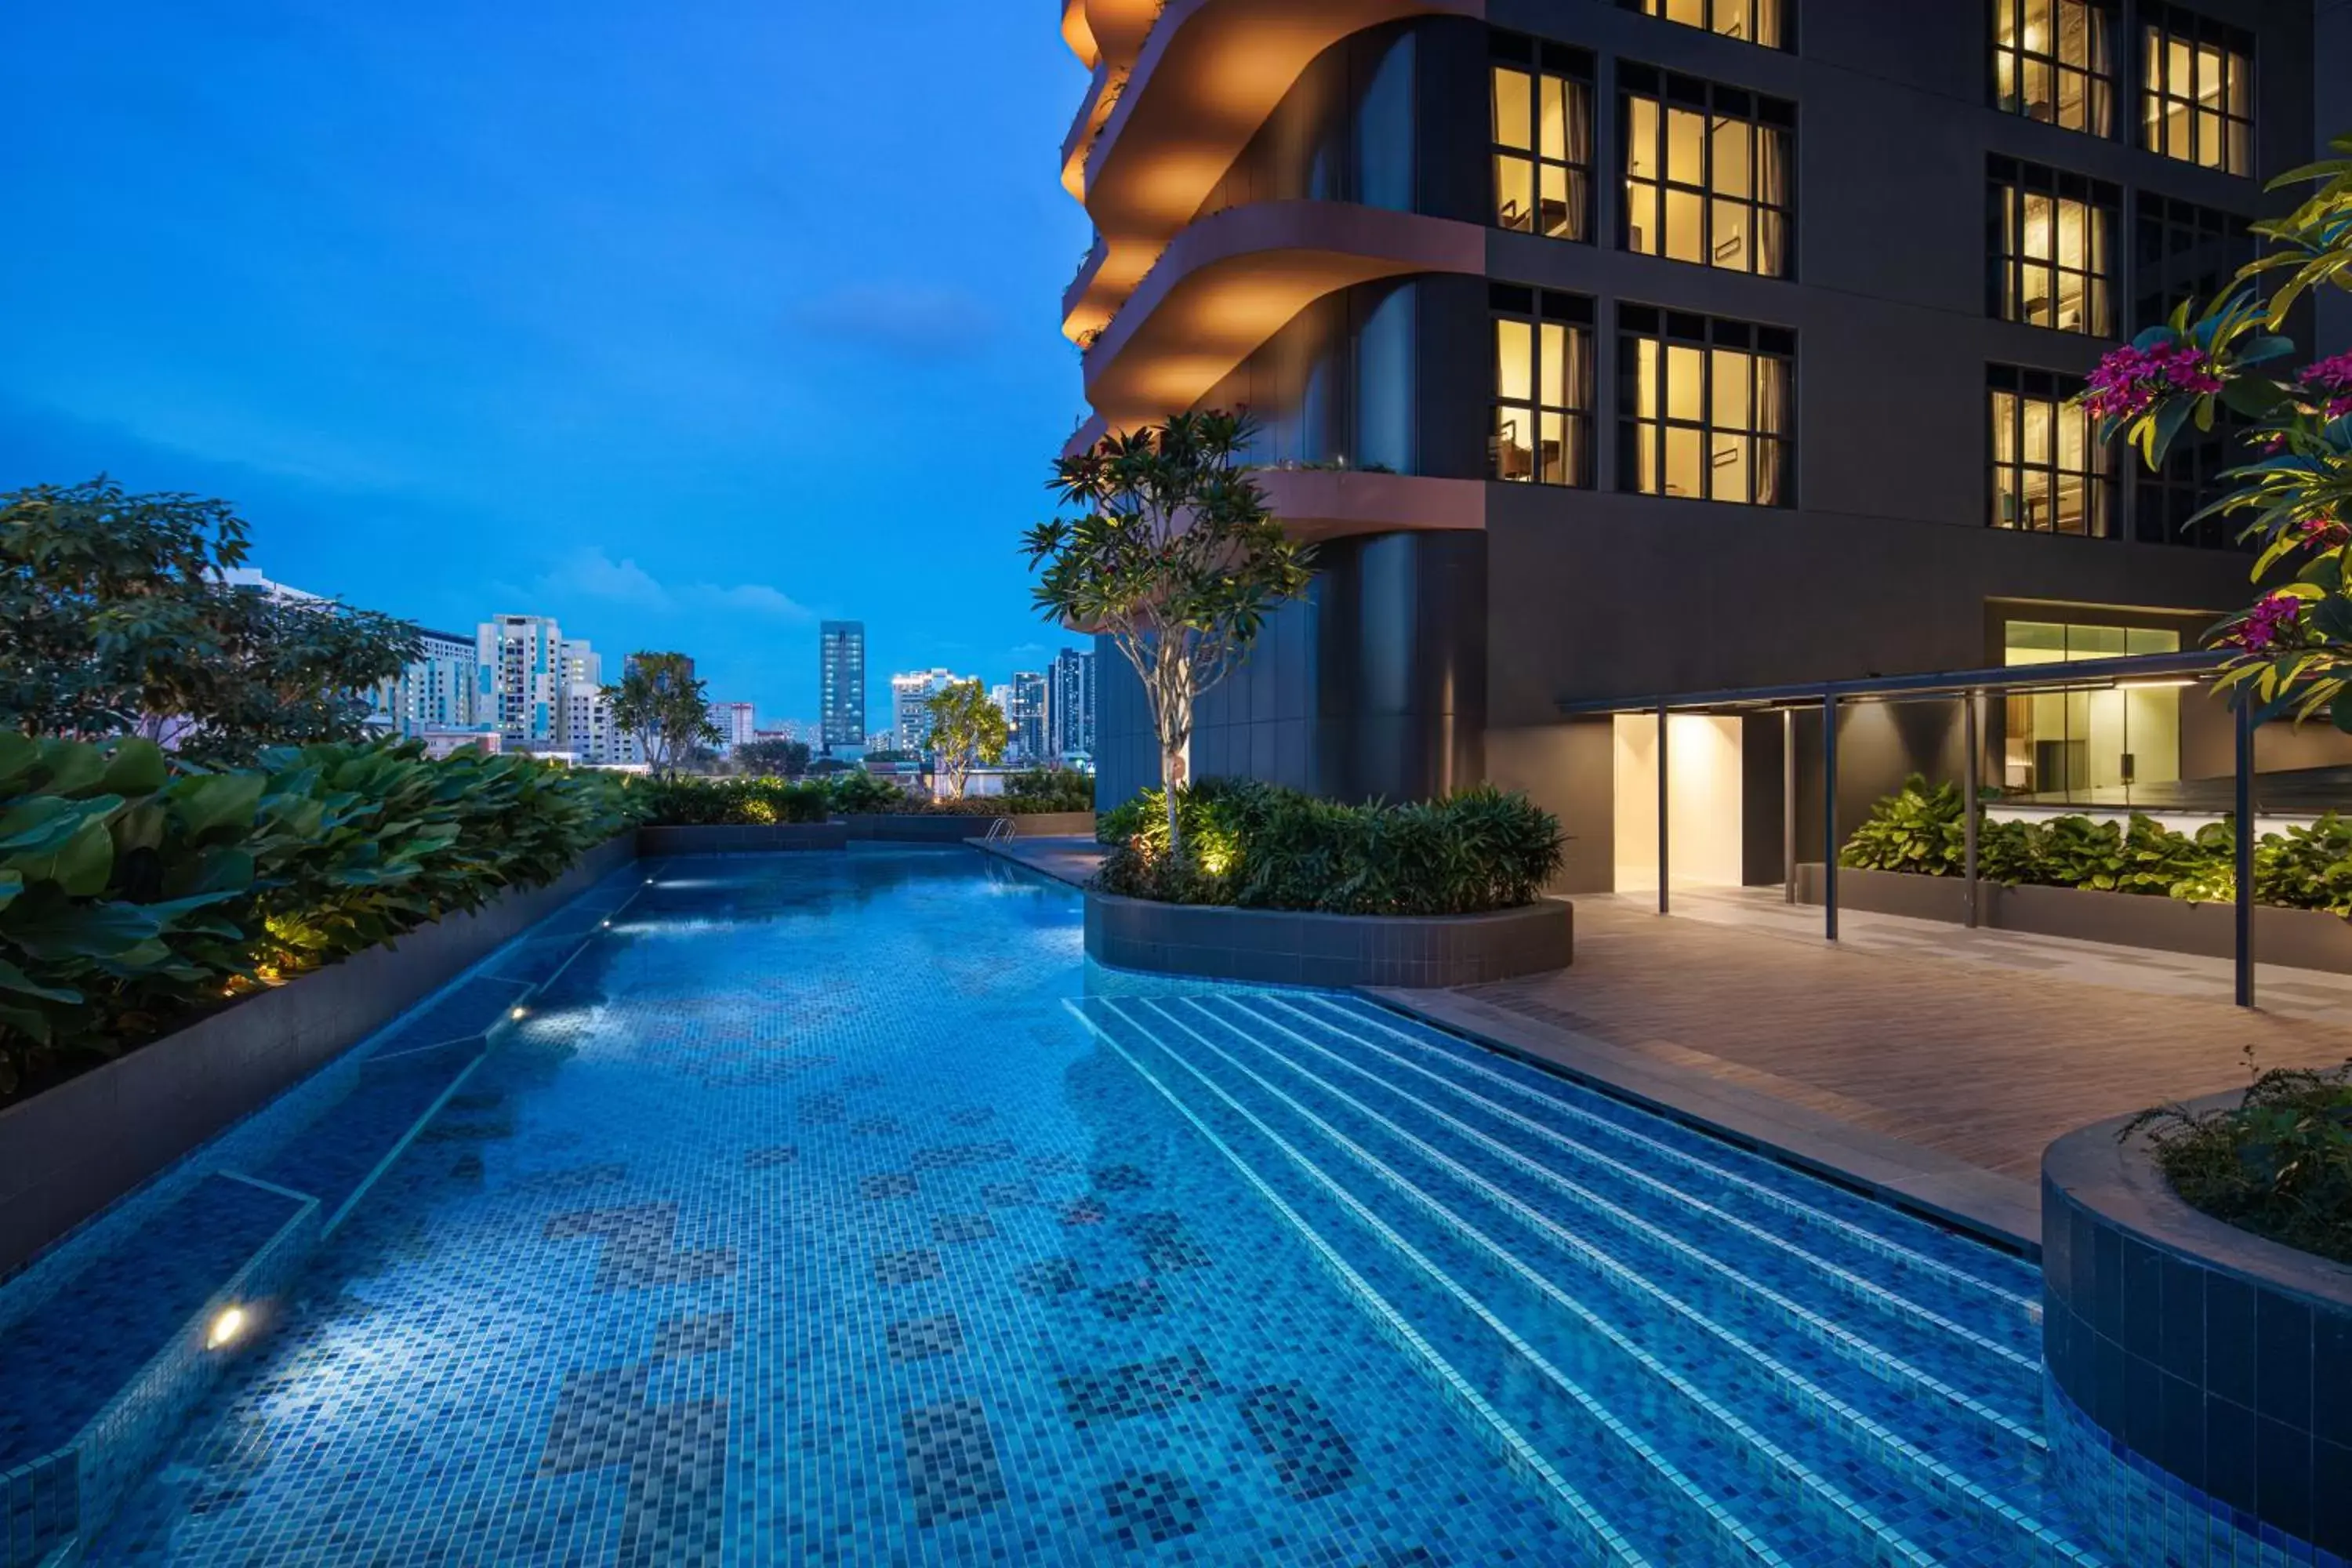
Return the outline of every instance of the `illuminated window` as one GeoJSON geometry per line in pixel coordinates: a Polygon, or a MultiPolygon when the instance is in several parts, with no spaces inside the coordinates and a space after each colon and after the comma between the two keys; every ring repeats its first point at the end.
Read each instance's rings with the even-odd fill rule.
{"type": "Polygon", "coordinates": [[[1592,118],[1590,54],[1501,33],[1494,38],[1495,62],[1490,68],[1496,222],[1499,227],[1576,241],[1590,238],[1592,118]]]}
{"type": "Polygon", "coordinates": [[[2081,408],[2067,402],[2084,389],[2081,378],[1997,366],[1989,370],[1990,485],[1990,523],[1994,527],[2105,538],[2112,535],[2112,479],[2107,450],[2095,440],[2091,423],[2081,408]]]}
{"type": "Polygon", "coordinates": [[[1626,184],[1625,244],[1633,251],[1735,270],[1788,277],[1792,262],[1791,165],[1794,109],[1786,103],[1628,63],[1620,67],[1626,184]]]}
{"type": "Polygon", "coordinates": [[[1999,108],[2066,129],[2104,136],[2114,134],[2113,0],[1993,0],[1993,92],[1999,108]]]}
{"type": "Polygon", "coordinates": [[[2171,5],[2149,5],[2143,8],[2143,145],[2165,156],[2241,175],[2252,172],[2252,39],[2247,33],[2171,5]]]}
{"type": "Polygon", "coordinates": [[[1628,304],[1619,309],[1619,489],[1642,493],[1769,506],[1790,506],[1793,437],[1792,385],[1794,334],[1781,330],[1628,304]]]}
{"type": "Polygon", "coordinates": [[[1775,48],[1788,47],[1786,18],[1790,0],[1619,0],[1622,7],[1775,48]]]}
{"type": "Polygon", "coordinates": [[[2114,336],[2118,264],[2115,237],[2120,212],[2120,191],[2112,184],[1998,156],[1989,159],[1989,311],[2009,321],[2099,336],[2114,336]]]}
{"type": "MultiPolygon", "coordinates": [[[[2012,692],[2004,702],[2002,787],[2012,794],[2062,797],[2072,802],[2129,805],[2134,786],[2171,783],[2180,778],[2180,686],[2158,679],[2105,688],[2012,692]]],[[[2017,667],[2179,653],[2181,638],[2177,629],[2012,620],[2003,625],[2003,664],[2017,667]]]]}
{"type": "Polygon", "coordinates": [[[1591,483],[1592,306],[1588,299],[1498,283],[1491,288],[1494,324],[1494,405],[1490,446],[1493,476],[1503,480],[1577,486],[1591,483]]]}

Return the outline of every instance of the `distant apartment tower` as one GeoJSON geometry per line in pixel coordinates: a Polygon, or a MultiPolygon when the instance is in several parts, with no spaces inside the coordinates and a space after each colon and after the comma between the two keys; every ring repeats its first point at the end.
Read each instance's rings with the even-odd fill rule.
{"type": "Polygon", "coordinates": [[[565,643],[553,617],[503,614],[479,625],[477,637],[477,721],[495,723],[509,744],[543,747],[557,743],[564,692],[562,676],[565,643]]]}
{"type": "Polygon", "coordinates": [[[1096,748],[1096,657],[1093,652],[1066,647],[1057,653],[1049,672],[1048,746],[1052,755],[1064,760],[1081,755],[1091,757],[1096,748]]]}
{"type": "Polygon", "coordinates": [[[639,761],[635,737],[614,723],[611,701],[600,685],[588,680],[572,680],[564,686],[556,740],[581,764],[607,765],[639,761]]]}
{"type": "Polygon", "coordinates": [[[585,639],[565,638],[559,645],[559,684],[565,688],[581,683],[598,686],[603,684],[601,658],[585,639]]]}
{"type": "Polygon", "coordinates": [[[1045,672],[1015,671],[1012,678],[1006,714],[1011,734],[1010,752],[1014,758],[1034,763],[1047,759],[1048,681],[1045,672]]]}
{"type": "Polygon", "coordinates": [[[478,723],[478,641],[461,635],[419,628],[420,654],[398,676],[379,685],[373,696],[376,719],[404,738],[416,738],[428,730],[466,730],[478,723]]]}
{"type": "Polygon", "coordinates": [[[866,741],[866,636],[862,621],[822,621],[820,630],[820,695],[819,749],[825,752],[860,750],[866,741]]]}
{"type": "Polygon", "coordinates": [[[898,750],[919,753],[927,748],[932,721],[926,705],[929,698],[958,678],[945,668],[936,668],[925,671],[901,672],[891,676],[895,742],[898,750]]]}
{"type": "Polygon", "coordinates": [[[757,736],[754,704],[748,702],[710,702],[707,710],[709,720],[721,734],[720,746],[727,749],[751,742],[757,736]]]}

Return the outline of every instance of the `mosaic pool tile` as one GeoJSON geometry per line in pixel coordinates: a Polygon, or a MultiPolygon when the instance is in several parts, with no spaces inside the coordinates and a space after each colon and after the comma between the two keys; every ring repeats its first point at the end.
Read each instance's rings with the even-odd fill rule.
{"type": "Polygon", "coordinates": [[[1612,1542],[1672,1568],[1938,1562],[1964,1568],[2085,1568],[2084,1529],[2043,1473],[2029,1268],[1349,998],[1147,981],[1086,968],[1076,899],[960,849],[684,858],[640,867],[637,898],[561,966],[516,955],[506,973],[551,975],[525,1018],[383,1070],[430,1079],[446,1126],[507,1122],[506,1135],[420,1141],[383,1170],[285,1304],[277,1331],[227,1373],[86,1560],[193,1568],[648,1563],[979,1563],[1622,1564],[1612,1542]]]}

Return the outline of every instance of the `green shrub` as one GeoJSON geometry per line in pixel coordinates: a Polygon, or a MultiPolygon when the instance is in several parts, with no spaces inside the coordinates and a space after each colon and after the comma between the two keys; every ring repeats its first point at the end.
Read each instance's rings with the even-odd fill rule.
{"type": "Polygon", "coordinates": [[[856,815],[904,812],[919,809],[909,795],[895,782],[858,770],[834,775],[827,783],[832,811],[843,815],[856,815]]]}
{"type": "Polygon", "coordinates": [[[1015,814],[1092,811],[1095,802],[1094,775],[1071,769],[1035,767],[1015,772],[1007,778],[1003,806],[1015,814]]]}
{"type": "Polygon", "coordinates": [[[2124,1136],[2148,1130],[2155,1161],[2177,1193],[2193,1207],[2260,1236],[2343,1263],[2352,1263],[2352,1065],[2323,1071],[2275,1069],[2259,1075],[2236,1105],[2196,1112],[2174,1104],[2145,1111],[2126,1127],[2124,1136]]]}
{"type": "Polygon", "coordinates": [[[387,940],[454,910],[476,909],[507,887],[543,885],[629,822],[627,804],[614,776],[472,751],[433,762],[416,745],[338,744],[264,751],[260,767],[232,772],[178,769],[151,742],[131,739],[96,744],[0,733],[0,1095],[63,1074],[79,1057],[112,1055],[226,999],[387,940]]]}
{"type": "Polygon", "coordinates": [[[1455,914],[1516,907],[1534,901],[1559,866],[1563,842],[1557,821],[1521,796],[1482,786],[1425,803],[1345,805],[1251,781],[1205,780],[1177,796],[1184,853],[1170,855],[1163,795],[1150,789],[1102,816],[1097,836],[1111,847],[1099,875],[1105,891],[1166,901],[1364,914],[1455,914]]]}
{"type": "Polygon", "coordinates": [[[646,822],[666,826],[760,825],[824,822],[831,814],[831,795],[827,784],[817,780],[792,781],[772,776],[736,776],[711,778],[673,775],[634,780],[629,791],[646,822]]]}
{"type": "MultiPolygon", "coordinates": [[[[2192,836],[2167,828],[2143,814],[2133,814],[2125,825],[2073,815],[2030,821],[1979,821],[1979,872],[1984,879],[2010,885],[2038,885],[2164,896],[2197,902],[2227,902],[2235,899],[2234,830],[2230,820],[2201,826],[2192,836]]],[[[1841,866],[1951,877],[1965,871],[1964,826],[1958,793],[1949,783],[1932,789],[1914,774],[1900,791],[1881,799],[1840,851],[1841,866]]],[[[2255,896],[2259,902],[2352,916],[2352,825],[2332,811],[2312,825],[2296,825],[2262,837],[2255,849],[2255,896]]]]}

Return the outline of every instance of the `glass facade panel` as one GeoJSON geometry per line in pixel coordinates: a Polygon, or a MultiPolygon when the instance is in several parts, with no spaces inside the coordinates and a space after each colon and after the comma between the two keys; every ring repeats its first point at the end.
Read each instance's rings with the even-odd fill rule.
{"type": "Polygon", "coordinates": [[[1490,71],[1496,225],[1504,228],[1577,241],[1590,238],[1593,96],[1588,80],[1558,70],[1497,63],[1490,71]]]}
{"type": "Polygon", "coordinates": [[[2252,38],[2242,30],[2176,6],[2149,4],[2142,7],[2142,145],[2165,156],[2241,175],[2252,174],[2252,38]]]}
{"type": "Polygon", "coordinates": [[[1998,108],[2065,129],[2109,137],[2115,131],[2114,8],[2103,0],[1992,0],[1993,24],[1992,91],[1998,108]]]}
{"type": "Polygon", "coordinates": [[[1494,322],[1495,388],[1490,439],[1491,470],[1496,479],[1570,486],[1591,484],[1591,413],[1593,387],[1589,302],[1546,294],[1542,300],[1543,317],[1496,316],[1494,322]]]}
{"type": "Polygon", "coordinates": [[[1735,270],[1785,277],[1791,271],[1793,109],[1745,92],[1626,65],[1621,68],[1625,193],[1624,242],[1629,250],[1735,270]]]}
{"type": "MultiPolygon", "coordinates": [[[[2104,689],[2011,693],[2004,699],[2001,786],[2006,792],[2079,804],[2130,805],[2134,786],[2176,781],[2180,777],[2180,685],[2151,680],[2104,689]]],[[[2013,620],[2004,624],[2003,664],[2014,667],[2179,652],[2180,634],[2171,629],[2013,620]]]]}
{"type": "Polygon", "coordinates": [[[2113,480],[2109,453],[2095,442],[2084,411],[2067,402],[2083,389],[2080,379],[1995,366],[1989,376],[1989,521],[1993,527],[2104,538],[2113,535],[2113,480]]]}
{"type": "Polygon", "coordinates": [[[1675,22],[1776,48],[1789,47],[1786,25],[1788,0],[1620,0],[1623,7],[1675,22]]]}
{"type": "Polygon", "coordinates": [[[1662,313],[1644,307],[1624,307],[1620,313],[1620,489],[1643,493],[1756,505],[1790,505],[1789,469],[1793,445],[1790,395],[1793,336],[1779,330],[1662,313]]]}

